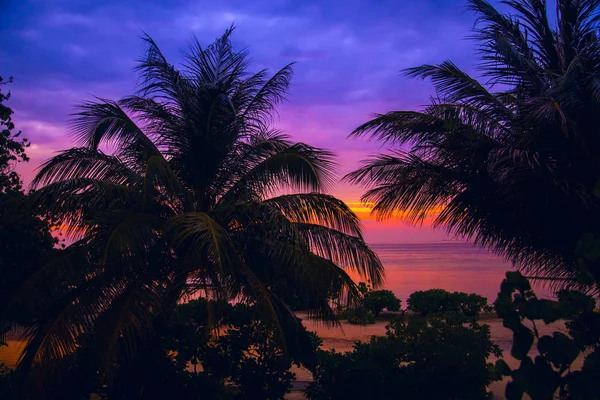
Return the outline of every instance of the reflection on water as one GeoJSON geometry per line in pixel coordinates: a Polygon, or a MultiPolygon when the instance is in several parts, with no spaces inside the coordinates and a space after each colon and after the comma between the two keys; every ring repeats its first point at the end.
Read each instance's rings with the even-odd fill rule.
{"type": "MultiPolygon", "coordinates": [[[[370,247],[378,254],[385,268],[386,276],[385,288],[392,290],[403,302],[413,291],[435,288],[479,294],[488,298],[491,303],[495,300],[506,271],[514,269],[511,264],[485,250],[479,249],[468,243],[456,242],[442,242],[436,243],[402,244],[374,244],[370,247]]],[[[545,297],[550,295],[549,291],[534,286],[538,296],[545,297]]]]}

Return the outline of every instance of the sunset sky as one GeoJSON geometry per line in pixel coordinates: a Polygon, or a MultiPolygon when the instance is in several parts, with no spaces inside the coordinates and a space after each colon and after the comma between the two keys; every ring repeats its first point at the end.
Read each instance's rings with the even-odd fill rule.
{"type": "MultiPolygon", "coordinates": [[[[382,149],[377,144],[346,138],[352,129],[369,118],[370,114],[398,109],[419,109],[433,92],[429,82],[410,81],[398,74],[401,69],[425,63],[435,63],[450,59],[467,71],[472,70],[475,44],[465,38],[473,26],[474,16],[465,10],[465,0],[375,1],[335,0],[269,0],[265,1],[137,0],[0,0],[0,77],[14,76],[15,82],[11,87],[13,96],[8,104],[15,109],[14,122],[34,144],[28,150],[32,162],[20,168],[26,182],[30,180],[37,165],[57,151],[71,146],[66,121],[74,103],[97,96],[116,99],[133,91],[137,77],[132,69],[145,48],[139,38],[144,31],[152,37],[171,61],[177,63],[191,36],[196,35],[201,43],[209,44],[234,22],[237,27],[233,38],[234,46],[248,48],[254,61],[253,69],[279,68],[292,61],[297,61],[289,102],[280,107],[278,126],[295,139],[334,150],[339,156],[340,176],[357,167],[358,161],[382,149]]],[[[427,227],[415,229],[399,221],[378,222],[368,218],[368,210],[359,203],[362,188],[341,184],[331,191],[355,208],[365,220],[367,240],[371,242],[418,242],[444,240],[446,236],[427,227]]]]}

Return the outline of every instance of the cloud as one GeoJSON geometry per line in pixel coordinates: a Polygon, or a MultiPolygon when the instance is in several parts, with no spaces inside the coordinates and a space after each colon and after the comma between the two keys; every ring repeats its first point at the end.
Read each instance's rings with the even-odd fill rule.
{"type": "MultiPolygon", "coordinates": [[[[15,122],[37,146],[35,162],[54,150],[72,145],[68,135],[68,115],[77,101],[92,99],[92,95],[116,99],[133,91],[137,79],[133,69],[145,47],[139,37],[145,32],[152,36],[172,63],[178,63],[192,35],[205,45],[210,43],[235,21],[236,29],[233,39],[235,48],[248,48],[254,61],[253,68],[275,70],[292,61],[298,61],[289,101],[281,107],[278,125],[298,140],[333,149],[340,157],[340,175],[357,166],[359,160],[381,149],[379,145],[362,140],[347,140],[348,134],[372,114],[398,109],[417,109],[427,101],[433,90],[428,82],[411,81],[399,75],[401,69],[424,63],[434,63],[449,59],[470,71],[473,66],[474,45],[463,38],[468,34],[475,17],[464,11],[465,0],[429,0],[399,3],[395,0],[382,0],[376,3],[357,0],[304,1],[276,0],[201,2],[192,0],[102,1],[60,0],[23,0],[9,2],[3,11],[4,21],[0,27],[3,43],[0,49],[1,75],[15,75],[11,105],[15,110],[15,122]]],[[[362,190],[342,182],[336,189],[348,199],[359,199],[362,190]]]]}
{"type": "Polygon", "coordinates": [[[95,25],[94,20],[91,16],[69,12],[57,12],[51,14],[44,19],[44,23],[49,26],[56,27],[64,27],[68,25],[79,27],[91,27],[95,25]]]}
{"type": "Polygon", "coordinates": [[[60,136],[65,135],[65,127],[60,124],[54,124],[46,122],[34,120],[22,120],[19,124],[19,129],[27,133],[27,136],[34,138],[36,143],[41,144],[49,144],[58,143],[60,136]]]}
{"type": "Polygon", "coordinates": [[[329,55],[326,52],[318,50],[310,50],[300,49],[299,47],[290,45],[292,46],[283,47],[285,48],[280,53],[282,57],[293,59],[297,61],[320,60],[325,60],[329,59],[329,55]]]}

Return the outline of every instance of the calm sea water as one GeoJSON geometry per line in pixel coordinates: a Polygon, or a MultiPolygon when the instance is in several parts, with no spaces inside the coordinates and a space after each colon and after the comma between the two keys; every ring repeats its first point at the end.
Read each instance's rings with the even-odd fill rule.
{"type": "MultiPolygon", "coordinates": [[[[386,276],[385,288],[393,291],[400,299],[404,300],[414,291],[435,288],[479,294],[488,298],[490,302],[495,300],[506,271],[514,269],[510,263],[485,250],[479,249],[468,243],[456,242],[450,242],[409,244],[374,244],[370,247],[378,254],[385,268],[386,276]]],[[[541,287],[533,285],[539,297],[550,297],[550,292],[541,287]]]]}

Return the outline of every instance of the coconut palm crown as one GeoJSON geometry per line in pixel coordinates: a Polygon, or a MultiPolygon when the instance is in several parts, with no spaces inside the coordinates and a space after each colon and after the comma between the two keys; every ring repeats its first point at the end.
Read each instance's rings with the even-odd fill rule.
{"type": "Polygon", "coordinates": [[[479,49],[478,80],[450,61],[435,65],[424,65],[404,71],[409,77],[432,80],[437,94],[423,111],[395,111],[378,115],[355,130],[351,136],[380,140],[395,148],[370,159],[346,178],[367,187],[363,200],[374,203],[374,212],[383,219],[402,211],[414,224],[433,216],[435,226],[444,227],[452,234],[469,239],[506,257],[518,267],[539,278],[550,279],[559,286],[577,284],[587,285],[600,282],[599,248],[600,202],[598,198],[600,174],[600,44],[598,27],[600,4],[599,0],[557,0],[555,14],[548,11],[546,0],[509,0],[500,2],[509,12],[504,14],[485,0],[469,0],[469,8],[478,15],[473,36],[479,49]]]}
{"type": "Polygon", "coordinates": [[[39,268],[37,274],[45,279],[69,280],[69,289],[28,329],[28,343],[20,363],[22,368],[54,362],[75,351],[81,332],[92,332],[99,365],[108,366],[117,355],[133,355],[152,329],[153,314],[167,317],[175,305],[188,295],[249,302],[258,305],[265,322],[275,324],[282,332],[298,322],[286,305],[287,298],[303,299],[310,315],[332,322],[331,300],[354,304],[359,292],[347,272],[355,273],[379,286],[384,273],[378,257],[364,243],[359,219],[343,202],[324,192],[333,179],[335,163],[330,152],[302,143],[296,143],[271,127],[276,106],[284,99],[292,76],[292,64],[271,75],[265,70],[252,74],[247,52],[233,49],[230,30],[205,49],[194,39],[180,68],[170,65],[152,39],[143,37],[148,49],[137,67],[140,77],[137,94],[114,101],[99,98],[79,105],[73,120],[73,132],[77,147],[62,151],[43,164],[33,182],[32,202],[60,224],[72,242],[59,258],[39,268]]]}

